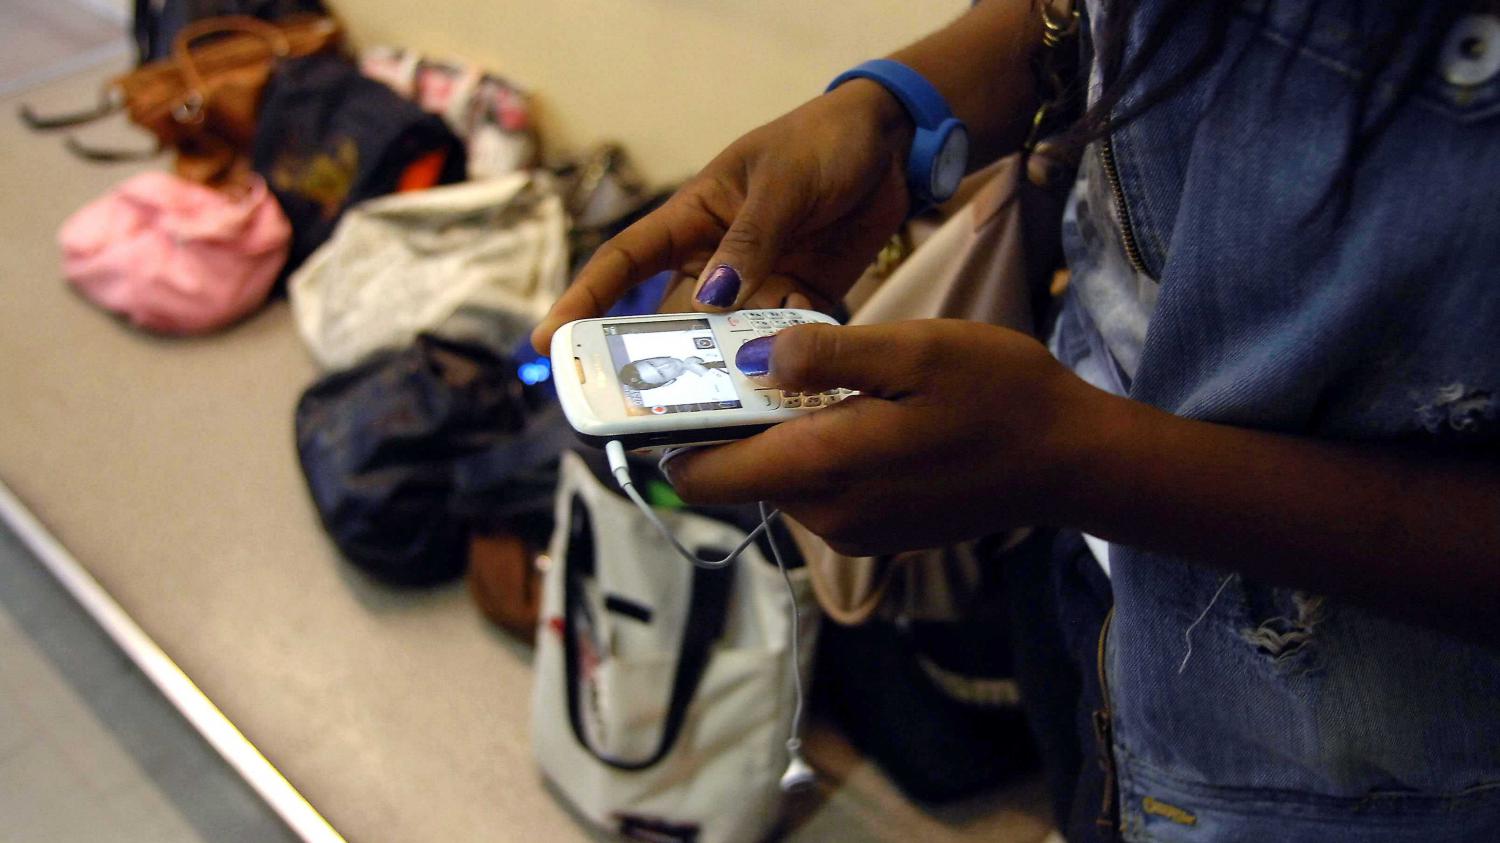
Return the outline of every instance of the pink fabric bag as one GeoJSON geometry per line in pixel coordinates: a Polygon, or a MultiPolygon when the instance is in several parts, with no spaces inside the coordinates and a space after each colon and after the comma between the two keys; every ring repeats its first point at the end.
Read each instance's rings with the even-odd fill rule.
{"type": "Polygon", "coordinates": [[[80,292],[104,308],[121,314],[143,329],[172,334],[206,333],[227,325],[254,311],[265,301],[285,261],[290,237],[290,224],[261,178],[252,175],[235,195],[190,182],[169,173],[151,172],[133,177],[73,214],[59,230],[65,276],[80,292]]]}

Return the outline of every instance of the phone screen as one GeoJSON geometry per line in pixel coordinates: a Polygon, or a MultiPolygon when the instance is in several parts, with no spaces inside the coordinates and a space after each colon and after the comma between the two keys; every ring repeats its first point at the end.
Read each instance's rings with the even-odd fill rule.
{"type": "Polygon", "coordinates": [[[741,408],[742,404],[707,319],[675,320],[604,323],[602,329],[621,391],[626,412],[631,415],[661,414],[741,408]]]}

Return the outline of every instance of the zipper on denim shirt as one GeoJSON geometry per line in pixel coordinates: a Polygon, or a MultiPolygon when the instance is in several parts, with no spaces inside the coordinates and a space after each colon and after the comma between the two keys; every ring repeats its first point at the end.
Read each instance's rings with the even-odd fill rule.
{"type": "Polygon", "coordinates": [[[1122,243],[1127,258],[1131,266],[1137,273],[1148,276],[1131,221],[1115,158],[1112,135],[1106,135],[1101,142],[1101,156],[1107,182],[1114,201],[1114,208],[1121,233],[1122,243]]]}
{"type": "Polygon", "coordinates": [[[1103,839],[1109,841],[1118,840],[1120,811],[1117,802],[1117,772],[1113,752],[1112,713],[1105,660],[1106,656],[1106,643],[1115,609],[1111,606],[1102,624],[1098,639],[1096,663],[1101,697],[1101,706],[1092,713],[1092,721],[1100,763],[1104,773],[1103,790],[1099,814],[1095,821],[1103,839]]]}

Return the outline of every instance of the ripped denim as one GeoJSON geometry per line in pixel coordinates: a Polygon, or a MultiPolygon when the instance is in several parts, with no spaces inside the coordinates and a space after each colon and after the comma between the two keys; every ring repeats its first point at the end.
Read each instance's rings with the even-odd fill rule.
{"type": "Polygon", "coordinates": [[[1106,648],[1123,837],[1133,841],[1269,841],[1305,843],[1456,841],[1493,842],[1500,833],[1500,735],[1495,726],[1500,698],[1500,656],[1421,628],[1400,624],[1321,596],[1262,586],[1123,548],[1116,548],[1112,585],[1118,602],[1106,648]],[[1129,611],[1125,606],[1140,605],[1142,587],[1152,589],[1153,612],[1129,611]],[[1184,662],[1185,632],[1191,628],[1192,657],[1184,662]]]}

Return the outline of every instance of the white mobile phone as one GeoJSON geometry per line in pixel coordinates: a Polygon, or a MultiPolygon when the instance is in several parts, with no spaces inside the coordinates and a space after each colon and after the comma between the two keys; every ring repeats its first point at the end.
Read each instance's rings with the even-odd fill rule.
{"type": "Polygon", "coordinates": [[[574,321],[561,327],[552,338],[551,358],[557,392],[566,418],[584,442],[599,448],[616,439],[627,449],[720,442],[746,437],[811,410],[839,401],[851,393],[844,389],[809,395],[789,394],[748,380],[735,366],[735,355],[745,342],[796,324],[816,322],[838,324],[831,317],[809,310],[775,309],[713,314],[693,313],[599,318],[574,321]]]}

